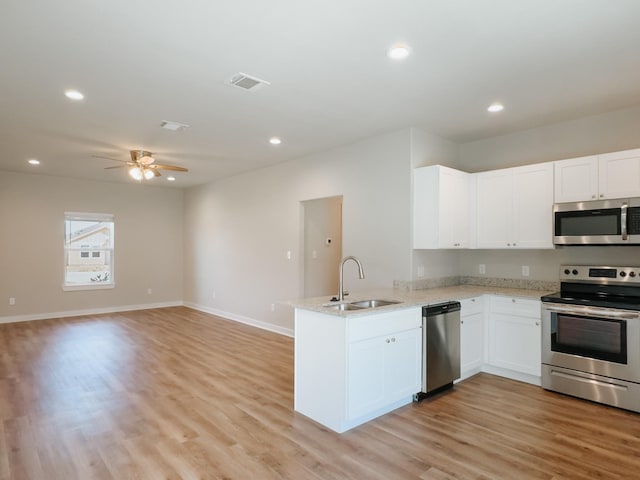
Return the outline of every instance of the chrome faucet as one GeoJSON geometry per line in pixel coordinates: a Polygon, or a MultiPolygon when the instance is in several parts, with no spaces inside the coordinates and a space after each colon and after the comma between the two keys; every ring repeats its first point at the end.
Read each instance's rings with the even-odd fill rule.
{"type": "Polygon", "coordinates": [[[359,278],[364,280],[364,273],[362,265],[358,259],[354,256],[347,256],[342,260],[340,268],[339,277],[339,288],[338,301],[344,301],[343,276],[344,264],[349,260],[355,261],[358,267],[359,273],[359,278]]]}

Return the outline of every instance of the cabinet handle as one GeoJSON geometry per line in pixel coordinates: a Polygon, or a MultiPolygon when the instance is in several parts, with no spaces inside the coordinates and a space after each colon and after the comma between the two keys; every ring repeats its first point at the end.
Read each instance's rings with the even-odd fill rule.
{"type": "Polygon", "coordinates": [[[513,243],[514,248],[516,245],[516,243],[513,243]]]}
{"type": "Polygon", "coordinates": [[[474,302],[477,300],[474,298],[470,300],[472,301],[470,302],[474,302]]]}
{"type": "Polygon", "coordinates": [[[512,303],[516,303],[516,299],[512,298],[512,303]]]}
{"type": "Polygon", "coordinates": [[[388,343],[390,343],[390,339],[386,339],[386,343],[390,344],[388,343]]]}
{"type": "Polygon", "coordinates": [[[595,194],[591,196],[592,199],[596,199],[596,195],[595,194]]]}
{"type": "Polygon", "coordinates": [[[464,320],[461,320],[461,324],[464,324],[464,320]]]}
{"type": "Polygon", "coordinates": [[[392,337],[391,341],[394,342],[396,341],[395,337],[392,337]]]}
{"type": "Polygon", "coordinates": [[[600,198],[604,198],[604,194],[600,194],[600,198]]]}
{"type": "Polygon", "coordinates": [[[512,245],[509,243],[507,243],[508,248],[510,246],[512,245]]]}
{"type": "Polygon", "coordinates": [[[539,326],[540,324],[541,323],[537,321],[535,322],[536,326],[539,326]]]}

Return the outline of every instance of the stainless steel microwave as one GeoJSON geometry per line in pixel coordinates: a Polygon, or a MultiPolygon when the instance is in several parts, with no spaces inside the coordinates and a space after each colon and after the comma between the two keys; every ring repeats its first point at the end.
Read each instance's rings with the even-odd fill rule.
{"type": "Polygon", "coordinates": [[[640,244],[640,197],[630,199],[621,199],[555,204],[553,210],[554,220],[554,244],[559,245],[631,245],[640,244]]]}

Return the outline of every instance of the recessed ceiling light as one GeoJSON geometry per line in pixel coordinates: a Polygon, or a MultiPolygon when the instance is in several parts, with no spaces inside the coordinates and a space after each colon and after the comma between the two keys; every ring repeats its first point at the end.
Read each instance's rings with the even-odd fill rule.
{"type": "Polygon", "coordinates": [[[168,176],[167,178],[167,182],[168,181],[172,182],[176,180],[175,177],[171,176],[168,176]]]}
{"type": "Polygon", "coordinates": [[[394,60],[400,60],[404,59],[408,57],[410,53],[409,47],[404,44],[396,44],[389,49],[387,53],[388,57],[394,60]]]}
{"type": "Polygon", "coordinates": [[[77,90],[71,89],[65,91],[65,96],[68,98],[72,100],[82,100],[84,99],[84,95],[80,92],[77,90]]]}
{"type": "Polygon", "coordinates": [[[501,111],[505,108],[504,107],[502,104],[498,103],[492,103],[487,109],[488,111],[492,113],[496,113],[501,111]]]}
{"type": "Polygon", "coordinates": [[[30,165],[39,165],[40,163],[40,161],[36,159],[32,159],[28,160],[28,162],[30,165]]]}
{"type": "Polygon", "coordinates": [[[279,137],[273,137],[268,141],[273,145],[280,145],[282,141],[281,140],[279,137]]]}

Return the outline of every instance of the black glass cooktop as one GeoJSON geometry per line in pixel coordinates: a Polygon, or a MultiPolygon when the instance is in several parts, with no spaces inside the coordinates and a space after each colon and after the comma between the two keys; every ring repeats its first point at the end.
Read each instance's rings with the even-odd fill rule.
{"type": "Polygon", "coordinates": [[[591,306],[620,309],[640,311],[640,297],[625,295],[615,295],[594,293],[574,292],[557,292],[540,297],[542,302],[569,304],[574,305],[591,306]]]}

